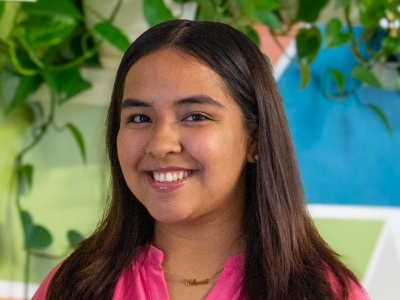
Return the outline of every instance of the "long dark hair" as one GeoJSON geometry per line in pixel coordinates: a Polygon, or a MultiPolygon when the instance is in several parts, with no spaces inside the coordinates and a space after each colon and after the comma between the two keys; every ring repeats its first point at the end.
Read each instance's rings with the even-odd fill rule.
{"type": "Polygon", "coordinates": [[[319,235],[306,209],[299,173],[281,98],[269,64],[258,48],[245,35],[229,26],[221,23],[175,20],[160,24],[146,31],[134,42],[124,55],[117,73],[107,120],[107,148],[111,165],[111,188],[110,203],[104,218],[93,235],[81,243],[77,249],[64,262],[56,274],[50,286],[47,298],[52,300],[89,299],[111,299],[118,279],[147,245],[152,241],[154,232],[154,220],[143,206],[130,191],[123,177],[117,155],[117,137],[120,121],[120,109],[126,75],[133,64],[145,55],[166,47],[187,53],[213,69],[222,79],[231,95],[241,108],[245,127],[257,141],[259,159],[256,164],[249,164],[245,167],[246,189],[244,220],[244,229],[246,240],[244,282],[242,292],[247,299],[289,300],[294,299],[320,300],[347,299],[349,284],[358,280],[340,261],[319,235]],[[328,273],[339,283],[339,289],[335,296],[328,279],[328,273]]]}

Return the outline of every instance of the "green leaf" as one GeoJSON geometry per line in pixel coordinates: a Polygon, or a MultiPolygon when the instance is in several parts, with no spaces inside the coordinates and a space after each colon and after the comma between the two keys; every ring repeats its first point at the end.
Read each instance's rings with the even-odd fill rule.
{"type": "Polygon", "coordinates": [[[400,56],[400,38],[396,37],[387,36],[383,38],[382,43],[382,48],[384,51],[386,55],[393,55],[400,56]]]}
{"type": "Polygon", "coordinates": [[[172,14],[172,13],[167,7],[164,3],[163,0],[144,0],[143,3],[143,11],[145,18],[147,22],[151,27],[162,22],[175,19],[174,18],[172,14]]]}
{"type": "MultiPolygon", "coordinates": [[[[5,112],[7,113],[25,103],[30,95],[38,89],[42,82],[42,78],[40,75],[30,76],[23,76],[18,74],[12,66],[10,67],[5,66],[0,74],[1,96],[3,103],[5,112]]],[[[6,63],[6,65],[10,66],[10,63],[6,63]]]]}
{"type": "Polygon", "coordinates": [[[367,68],[360,65],[356,65],[352,70],[351,74],[352,78],[356,79],[372,87],[380,88],[383,86],[380,82],[372,72],[368,69],[367,68]]]}
{"type": "Polygon", "coordinates": [[[33,124],[38,125],[43,123],[44,119],[44,111],[42,103],[38,101],[31,101],[27,102],[28,105],[31,110],[33,117],[33,124]]]}
{"type": "Polygon", "coordinates": [[[196,21],[214,21],[215,16],[216,16],[214,8],[210,1],[209,3],[199,4],[198,5],[196,12],[196,21]]]}
{"type": "Polygon", "coordinates": [[[83,20],[83,16],[75,6],[70,0],[56,0],[58,1],[50,0],[39,0],[31,3],[25,2],[21,4],[21,10],[29,14],[44,15],[48,15],[52,16],[56,15],[73,17],[79,20],[83,20]]]}
{"type": "Polygon", "coordinates": [[[67,233],[67,237],[70,245],[72,248],[76,248],[77,246],[84,238],[80,233],[74,230],[69,230],[67,233]]]}
{"type": "Polygon", "coordinates": [[[68,100],[85,90],[91,87],[90,83],[81,77],[80,71],[78,67],[57,71],[50,71],[45,69],[42,73],[44,79],[49,86],[58,96],[59,100],[59,104],[65,103],[68,100]]]}
{"type": "Polygon", "coordinates": [[[238,29],[244,33],[252,42],[258,46],[260,45],[260,42],[259,37],[256,31],[250,26],[240,26],[238,29]]]}
{"type": "Polygon", "coordinates": [[[365,1],[366,2],[362,1],[356,6],[358,6],[359,12],[359,19],[364,27],[369,30],[372,29],[376,29],[380,27],[379,22],[382,18],[386,18],[385,8],[383,4],[383,1],[370,1],[369,3],[365,1]]]}
{"type": "Polygon", "coordinates": [[[367,105],[367,106],[380,120],[383,124],[390,135],[393,136],[393,134],[391,126],[386,115],[378,106],[371,104],[367,105]]]}
{"type": "Polygon", "coordinates": [[[0,2],[0,19],[2,16],[4,11],[5,3],[6,2],[0,2]]]}
{"type": "Polygon", "coordinates": [[[21,173],[21,174],[26,181],[30,189],[31,187],[32,189],[33,180],[33,176],[34,168],[32,165],[28,164],[22,166],[20,171],[21,173]]]}
{"type": "Polygon", "coordinates": [[[241,0],[240,3],[241,10],[238,10],[241,12],[241,16],[242,20],[240,21],[243,21],[243,19],[250,20],[253,22],[256,22],[257,20],[257,13],[256,8],[253,2],[251,1],[241,0]]]}
{"type": "Polygon", "coordinates": [[[349,6],[351,4],[351,0],[335,0],[335,6],[333,7],[337,8],[349,6]]]}
{"type": "Polygon", "coordinates": [[[320,12],[325,5],[330,1],[328,0],[321,0],[317,1],[313,0],[299,0],[298,2],[299,4],[297,14],[297,18],[306,22],[311,23],[315,22],[318,19],[320,12]]]}
{"type": "Polygon", "coordinates": [[[296,43],[297,53],[300,60],[306,59],[309,64],[314,60],[319,51],[321,44],[321,39],[322,41],[320,30],[314,26],[310,28],[304,28],[300,29],[296,36],[296,43]]]}
{"type": "Polygon", "coordinates": [[[120,51],[125,52],[131,44],[126,36],[121,30],[110,23],[108,22],[104,22],[100,23],[97,23],[94,28],[95,32],[96,32],[111,44],[120,50],[120,51]]]}
{"type": "Polygon", "coordinates": [[[52,242],[52,237],[49,231],[44,227],[40,225],[34,225],[32,232],[27,241],[26,248],[31,249],[42,249],[48,247],[52,242]]]}
{"type": "Polygon", "coordinates": [[[29,242],[30,237],[32,234],[34,226],[33,224],[33,220],[31,216],[27,211],[22,210],[21,209],[20,214],[22,225],[23,227],[25,248],[29,247],[27,246],[29,242]]]}
{"type": "Polygon", "coordinates": [[[256,12],[258,21],[267,26],[270,28],[277,29],[282,28],[282,24],[278,17],[277,16],[272,10],[266,9],[258,9],[256,12]]]}
{"type": "Polygon", "coordinates": [[[345,84],[345,80],[344,76],[340,71],[332,69],[330,69],[329,72],[332,76],[341,94],[342,93],[344,92],[345,84]]]}
{"type": "Polygon", "coordinates": [[[350,33],[345,33],[341,32],[342,26],[342,25],[339,19],[335,18],[329,21],[326,27],[326,32],[325,36],[326,36],[325,40],[327,49],[328,48],[330,48],[342,45],[348,42],[352,38],[352,34],[350,33]]]}
{"type": "Polygon", "coordinates": [[[305,87],[306,88],[310,81],[311,77],[311,73],[309,65],[304,63],[300,63],[299,66],[301,74],[301,89],[302,91],[305,87]]]}
{"type": "Polygon", "coordinates": [[[280,0],[253,0],[254,5],[257,10],[261,9],[276,10],[280,9],[283,6],[280,0]]]}
{"type": "Polygon", "coordinates": [[[194,0],[173,0],[175,3],[179,3],[180,4],[190,2],[194,0]]]}
{"type": "Polygon", "coordinates": [[[79,148],[84,163],[86,163],[86,153],[84,140],[83,136],[77,127],[71,123],[69,123],[65,126],[69,129],[73,136],[79,148]]]}
{"type": "Polygon", "coordinates": [[[76,20],[74,18],[66,16],[33,16],[20,24],[14,29],[13,34],[26,49],[31,50],[41,47],[47,47],[59,44],[72,34],[77,24],[76,20]]]}

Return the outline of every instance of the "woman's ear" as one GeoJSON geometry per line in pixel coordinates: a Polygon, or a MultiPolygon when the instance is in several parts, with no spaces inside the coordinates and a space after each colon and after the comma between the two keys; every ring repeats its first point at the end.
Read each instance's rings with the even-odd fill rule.
{"type": "Polygon", "coordinates": [[[258,142],[255,138],[251,138],[251,140],[250,140],[247,148],[247,152],[246,156],[247,162],[252,163],[256,163],[258,159],[258,155],[257,151],[258,147],[258,142]]]}

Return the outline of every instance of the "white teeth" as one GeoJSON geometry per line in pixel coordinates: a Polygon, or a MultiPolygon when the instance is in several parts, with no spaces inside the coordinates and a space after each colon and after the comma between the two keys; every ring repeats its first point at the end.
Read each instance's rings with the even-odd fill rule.
{"type": "Polygon", "coordinates": [[[153,171],[153,177],[155,181],[159,181],[159,174],[158,173],[154,173],[153,171]]]}
{"type": "Polygon", "coordinates": [[[162,182],[166,181],[165,180],[165,174],[164,173],[160,173],[159,177],[159,181],[162,182]]]}
{"type": "Polygon", "coordinates": [[[188,177],[191,173],[188,171],[181,171],[177,172],[168,172],[164,173],[158,172],[153,172],[153,177],[155,181],[160,182],[171,182],[184,179],[184,178],[188,177]]]}
{"type": "Polygon", "coordinates": [[[168,172],[165,177],[166,177],[165,181],[170,182],[174,179],[173,178],[172,174],[168,172]]]}

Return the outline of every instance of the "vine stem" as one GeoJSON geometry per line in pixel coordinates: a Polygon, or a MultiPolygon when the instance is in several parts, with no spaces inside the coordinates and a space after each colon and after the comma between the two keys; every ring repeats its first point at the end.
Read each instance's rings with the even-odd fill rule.
{"type": "MultiPolygon", "coordinates": [[[[42,125],[42,127],[40,133],[36,135],[34,139],[31,143],[21,150],[21,152],[17,155],[16,162],[16,171],[17,175],[19,173],[22,166],[23,156],[27,153],[37,145],[43,137],[47,129],[48,124],[46,123],[42,125]]],[[[21,189],[20,185],[21,183],[19,179],[19,176],[17,176],[18,180],[17,185],[17,191],[16,204],[19,211],[21,213],[22,209],[20,201],[20,193],[21,189]]]]}
{"type": "MultiPolygon", "coordinates": [[[[21,204],[21,184],[19,173],[21,169],[24,156],[38,144],[42,139],[46,132],[49,125],[53,123],[55,113],[56,99],[56,94],[52,93],[50,108],[49,116],[46,122],[42,125],[40,133],[36,135],[32,142],[25,147],[21,151],[17,156],[16,161],[17,185],[16,199],[16,203],[17,209],[20,215],[21,219],[22,227],[24,225],[22,218],[22,214],[23,210],[21,204]]],[[[28,300],[29,285],[30,263],[32,253],[25,244],[25,249],[26,253],[24,267],[24,299],[28,300]]],[[[25,241],[27,240],[27,237],[25,236],[25,241]]],[[[25,230],[22,232],[25,234],[25,230]]]]}
{"type": "Polygon", "coordinates": [[[118,12],[119,11],[122,4],[122,0],[118,0],[118,1],[115,7],[114,8],[114,9],[108,20],[111,24],[113,22],[118,12]]]}

